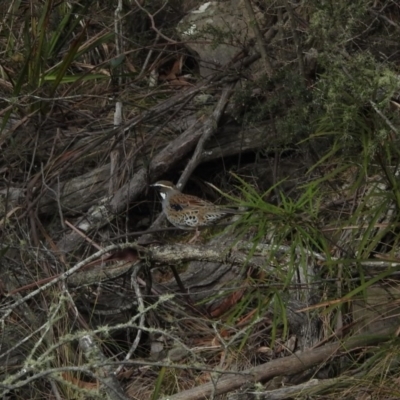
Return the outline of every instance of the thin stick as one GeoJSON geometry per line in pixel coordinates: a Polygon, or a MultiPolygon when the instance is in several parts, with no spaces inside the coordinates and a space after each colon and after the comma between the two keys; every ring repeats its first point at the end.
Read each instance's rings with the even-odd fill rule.
{"type": "Polygon", "coordinates": [[[180,189],[183,187],[196,167],[198,166],[201,161],[204,146],[208,139],[215,133],[217,129],[218,123],[222,116],[229,99],[232,93],[232,90],[236,82],[228,85],[223,89],[222,94],[216,107],[212,115],[205,123],[203,129],[203,133],[200,139],[197,144],[196,148],[192,157],[181,176],[176,186],[180,189]]]}

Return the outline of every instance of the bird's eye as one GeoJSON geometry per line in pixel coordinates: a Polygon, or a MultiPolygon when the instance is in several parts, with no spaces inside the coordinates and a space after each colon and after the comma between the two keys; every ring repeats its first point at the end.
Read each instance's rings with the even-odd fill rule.
{"type": "Polygon", "coordinates": [[[183,209],[183,208],[180,204],[176,203],[172,204],[170,204],[170,206],[173,210],[178,211],[184,210],[183,209]]]}

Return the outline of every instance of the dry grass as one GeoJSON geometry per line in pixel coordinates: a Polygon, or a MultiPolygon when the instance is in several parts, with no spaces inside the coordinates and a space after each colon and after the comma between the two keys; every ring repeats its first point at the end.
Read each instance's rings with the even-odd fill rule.
{"type": "MultiPolygon", "coordinates": [[[[52,0],[0,3],[0,118],[0,172],[2,177],[0,211],[0,286],[2,318],[0,328],[0,394],[17,398],[52,398],[103,399],[113,373],[130,398],[153,399],[193,388],[232,371],[239,371],[290,355],[300,347],[307,348],[398,323],[399,194],[398,179],[398,103],[393,99],[397,89],[398,66],[377,60],[368,52],[349,59],[333,46],[328,58],[314,32],[327,32],[321,15],[328,10],[300,8],[303,19],[309,11],[310,35],[321,48],[321,73],[311,87],[301,87],[313,100],[297,108],[293,93],[273,105],[274,94],[284,92],[290,64],[274,81],[253,81],[237,95],[240,107],[256,101],[252,85],[261,86],[270,99],[263,99],[241,120],[245,123],[283,112],[282,105],[290,107],[285,123],[309,124],[310,134],[302,132],[295,144],[300,152],[308,150],[308,175],[296,178],[297,188],[290,196],[281,192],[282,183],[262,193],[254,178],[230,176],[231,194],[226,197],[251,211],[234,226],[237,237],[252,243],[248,249],[249,260],[267,240],[278,250],[262,254],[259,268],[242,265],[218,288],[209,283],[189,295],[199,300],[193,306],[186,295],[160,296],[139,289],[137,277],[149,283],[149,266],[144,261],[132,277],[125,274],[100,283],[77,286],[64,279],[28,297],[48,279],[66,271],[94,252],[89,245],[69,254],[60,254],[57,245],[68,229],[63,220],[76,221],[113,190],[121,187],[183,129],[177,125],[186,118],[179,113],[196,113],[192,104],[175,115],[154,115],[151,108],[193,84],[190,80],[170,79],[173,74],[182,77],[187,53],[182,45],[158,40],[147,16],[137,7],[123,8],[120,36],[115,34],[114,5],[109,2],[56,2],[52,0]],[[297,343],[305,334],[294,330],[290,306],[295,298],[307,312],[307,318],[319,328],[313,343],[297,343]],[[113,132],[116,100],[124,105],[122,121],[140,120],[132,130],[113,132]],[[64,199],[56,196],[59,187],[76,189],[76,180],[86,182],[92,198],[69,192],[64,199]],[[103,171],[112,156],[122,159],[113,175],[103,171]],[[81,341],[88,335],[95,343],[90,351],[86,351],[81,341]],[[150,85],[154,72],[163,76],[155,86],[150,85]],[[134,348],[127,363],[124,357],[134,348]]],[[[283,384],[296,385],[313,377],[321,380],[320,384],[303,390],[297,398],[328,399],[336,397],[358,399],[399,397],[398,341],[397,335],[379,346],[365,346],[332,359],[283,384]]],[[[113,237],[149,226],[149,216],[157,212],[145,194],[105,227],[99,227],[88,235],[100,248],[113,237]]],[[[398,6],[381,5],[388,8],[379,21],[400,21],[398,6]]],[[[167,3],[165,13],[179,20],[180,1],[167,3]]],[[[119,253],[121,262],[134,262],[132,254],[119,253]]],[[[168,283],[160,265],[159,288],[168,283]]],[[[352,24],[354,38],[363,24],[352,24]]],[[[165,33],[173,36],[173,25],[166,24],[165,33]]],[[[150,12],[156,12],[159,3],[152,2],[150,12]]],[[[88,263],[87,276],[95,265],[88,263]]],[[[333,40],[332,31],[324,40],[333,40]]],[[[270,157],[272,149],[263,149],[270,157]]]]}

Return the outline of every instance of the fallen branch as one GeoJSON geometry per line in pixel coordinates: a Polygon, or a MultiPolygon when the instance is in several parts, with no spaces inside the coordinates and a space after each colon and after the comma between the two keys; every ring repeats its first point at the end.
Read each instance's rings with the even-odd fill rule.
{"type": "Polygon", "coordinates": [[[230,375],[224,375],[221,379],[210,382],[168,397],[168,400],[201,400],[209,397],[211,394],[218,395],[235,390],[250,382],[261,382],[274,377],[284,375],[284,376],[296,374],[306,370],[318,364],[327,362],[333,357],[344,355],[351,351],[361,347],[377,345],[390,339],[391,335],[386,334],[382,335],[377,334],[369,336],[358,336],[350,338],[343,342],[338,342],[326,345],[322,347],[279,359],[276,359],[264,364],[230,375]]]}

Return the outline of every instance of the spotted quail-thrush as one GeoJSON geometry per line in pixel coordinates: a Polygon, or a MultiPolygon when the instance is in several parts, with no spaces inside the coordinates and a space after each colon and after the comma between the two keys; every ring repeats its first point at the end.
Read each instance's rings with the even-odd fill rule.
{"type": "Polygon", "coordinates": [[[158,189],[162,198],[162,208],[166,217],[171,224],[182,229],[196,229],[196,236],[192,239],[196,239],[198,235],[198,227],[205,226],[211,226],[221,219],[229,215],[236,214],[242,214],[243,211],[216,205],[208,201],[202,199],[195,196],[182,193],[172,182],[166,181],[159,181],[152,185],[158,189]]]}

